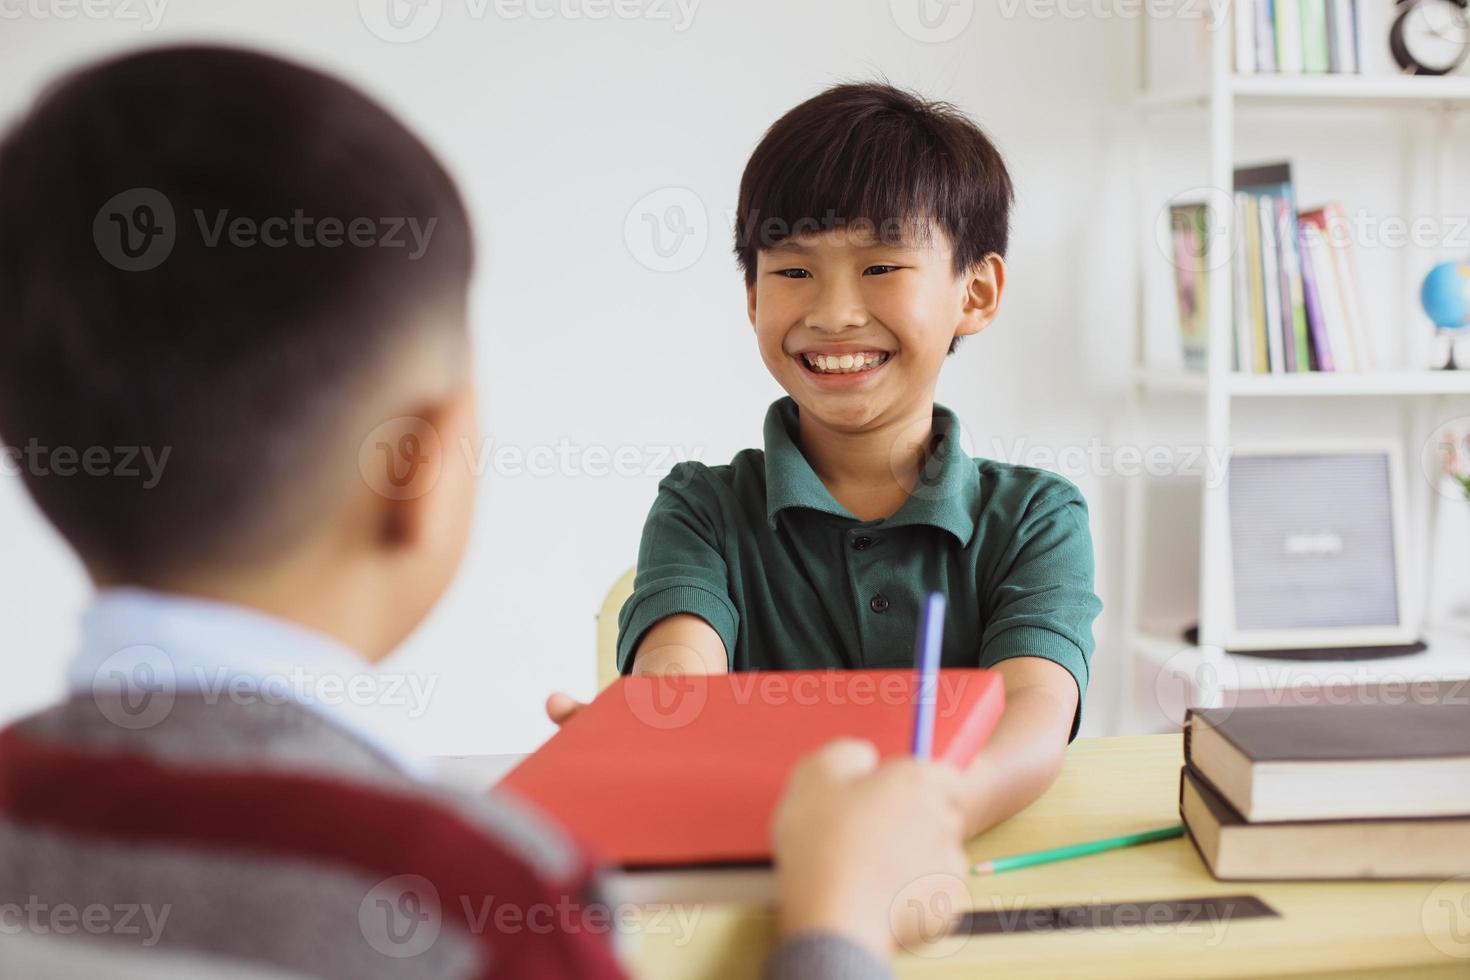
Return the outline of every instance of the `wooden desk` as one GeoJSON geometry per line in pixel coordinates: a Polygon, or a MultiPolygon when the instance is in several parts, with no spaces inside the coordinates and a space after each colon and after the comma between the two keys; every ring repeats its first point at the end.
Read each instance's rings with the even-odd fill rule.
{"type": "MultiPolygon", "coordinates": [[[[1448,881],[1291,883],[1214,881],[1187,837],[969,881],[974,908],[1008,913],[1024,907],[1199,898],[1214,895],[1253,894],[1277,911],[1281,917],[1192,924],[998,934],[948,939],[919,955],[900,955],[896,971],[903,978],[1169,978],[1271,976],[1470,978],[1470,877],[1448,881]]],[[[1080,739],[1071,746],[1062,774],[1052,788],[1029,808],[971,843],[971,859],[994,857],[1178,823],[1177,794],[1182,755],[1179,735],[1080,739]]],[[[638,978],[756,979],[774,937],[769,907],[707,904],[691,910],[692,929],[652,929],[623,938],[627,964],[638,978]]]]}

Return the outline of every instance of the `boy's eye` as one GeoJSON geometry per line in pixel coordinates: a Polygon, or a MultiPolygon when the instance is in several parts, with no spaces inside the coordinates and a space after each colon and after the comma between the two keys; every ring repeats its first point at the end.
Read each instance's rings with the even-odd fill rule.
{"type": "Polygon", "coordinates": [[[901,267],[894,265],[887,265],[882,264],[870,266],[864,270],[864,275],[883,275],[897,270],[901,267]]]}
{"type": "Polygon", "coordinates": [[[810,278],[811,273],[807,270],[799,268],[776,270],[775,274],[782,277],[791,279],[810,278]]]}

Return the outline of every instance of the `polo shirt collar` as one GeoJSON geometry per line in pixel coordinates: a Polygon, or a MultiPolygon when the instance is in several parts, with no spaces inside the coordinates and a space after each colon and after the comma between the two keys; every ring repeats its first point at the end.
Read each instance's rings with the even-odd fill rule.
{"type": "MultiPolygon", "coordinates": [[[[955,413],[936,403],[933,420],[937,443],[907,501],[893,516],[881,522],[884,527],[928,525],[949,531],[964,548],[973,536],[980,492],[978,468],[959,442],[959,426],[955,413]]],[[[855,516],[835,500],[797,446],[799,408],[789,396],[772,403],[764,422],[765,466],[768,526],[774,531],[779,513],[792,508],[811,510],[857,521],[855,516]]]]}

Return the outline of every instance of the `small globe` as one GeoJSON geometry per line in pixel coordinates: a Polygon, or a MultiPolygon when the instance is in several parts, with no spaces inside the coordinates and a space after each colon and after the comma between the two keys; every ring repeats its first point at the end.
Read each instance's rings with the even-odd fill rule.
{"type": "Polygon", "coordinates": [[[1421,288],[1421,303],[1427,315],[1441,330],[1462,330],[1470,325],[1470,262],[1446,262],[1434,267],[1426,277],[1421,288]]]}

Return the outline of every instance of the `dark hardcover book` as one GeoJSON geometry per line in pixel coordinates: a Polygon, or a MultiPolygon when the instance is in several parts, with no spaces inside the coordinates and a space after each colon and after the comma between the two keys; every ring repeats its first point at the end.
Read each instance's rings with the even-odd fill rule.
{"type": "Polygon", "coordinates": [[[1189,711],[1185,724],[1185,761],[1206,777],[1235,809],[1251,822],[1265,821],[1470,815],[1470,680],[1412,687],[1374,689],[1373,700],[1360,703],[1258,706],[1189,711]]]}
{"type": "Polygon", "coordinates": [[[1214,876],[1220,880],[1270,880],[1444,878],[1470,873],[1470,817],[1249,823],[1198,773],[1186,766],[1181,770],[1180,811],[1192,841],[1214,876]]]}

